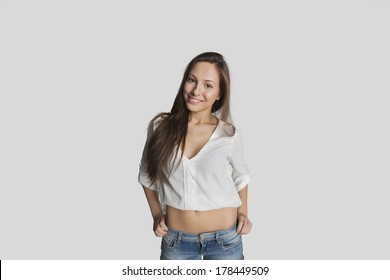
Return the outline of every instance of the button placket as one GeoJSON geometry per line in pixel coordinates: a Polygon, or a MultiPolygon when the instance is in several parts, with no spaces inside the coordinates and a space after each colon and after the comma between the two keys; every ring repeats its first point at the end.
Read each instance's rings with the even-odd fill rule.
{"type": "Polygon", "coordinates": [[[189,164],[189,183],[191,206],[192,208],[190,209],[196,209],[198,208],[197,201],[197,193],[196,174],[196,161],[190,161],[189,164]]]}
{"type": "Polygon", "coordinates": [[[182,159],[183,165],[183,170],[184,176],[183,181],[183,185],[184,203],[184,209],[186,209],[188,208],[190,203],[189,204],[188,197],[188,168],[187,163],[188,165],[188,161],[187,159],[183,157],[182,159]]]}
{"type": "Polygon", "coordinates": [[[183,158],[184,180],[184,205],[185,209],[197,209],[198,205],[197,204],[197,194],[196,173],[196,162],[192,160],[190,160],[183,158]]]}

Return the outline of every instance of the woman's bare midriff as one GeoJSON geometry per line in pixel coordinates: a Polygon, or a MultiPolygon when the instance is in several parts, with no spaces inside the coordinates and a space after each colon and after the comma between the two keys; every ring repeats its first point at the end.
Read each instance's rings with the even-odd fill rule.
{"type": "Polygon", "coordinates": [[[204,211],[181,210],[168,206],[166,208],[166,222],[167,226],[175,230],[190,233],[201,233],[214,231],[227,229],[236,223],[237,217],[237,212],[236,208],[223,208],[214,210],[204,211]]]}

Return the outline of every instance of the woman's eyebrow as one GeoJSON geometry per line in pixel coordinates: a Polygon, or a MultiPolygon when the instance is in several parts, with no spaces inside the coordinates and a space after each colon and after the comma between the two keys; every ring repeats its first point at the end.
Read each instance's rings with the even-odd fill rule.
{"type": "MultiPolygon", "coordinates": [[[[194,74],[190,73],[188,76],[188,77],[192,76],[191,77],[196,79],[197,81],[198,79],[194,74]]],[[[215,84],[216,83],[212,80],[210,79],[206,79],[203,81],[207,82],[211,82],[215,84]]]]}

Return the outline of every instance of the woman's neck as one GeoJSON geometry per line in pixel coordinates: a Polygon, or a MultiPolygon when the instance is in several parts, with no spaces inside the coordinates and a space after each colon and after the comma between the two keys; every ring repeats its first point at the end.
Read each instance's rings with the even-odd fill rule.
{"type": "Polygon", "coordinates": [[[189,112],[188,122],[191,123],[196,124],[209,123],[213,123],[213,124],[217,121],[216,117],[212,114],[211,113],[201,114],[200,112],[198,113],[189,112]]]}

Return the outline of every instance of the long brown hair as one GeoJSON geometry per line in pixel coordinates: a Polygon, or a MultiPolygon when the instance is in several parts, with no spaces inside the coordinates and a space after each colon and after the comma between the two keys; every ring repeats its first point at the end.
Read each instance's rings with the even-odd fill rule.
{"type": "Polygon", "coordinates": [[[146,159],[147,171],[151,184],[165,182],[169,173],[173,171],[173,163],[177,156],[178,150],[180,143],[185,143],[185,140],[187,132],[189,112],[183,94],[185,83],[194,65],[199,62],[208,62],[214,64],[218,70],[220,79],[220,99],[216,100],[212,107],[212,113],[215,113],[221,120],[231,122],[230,111],[230,76],[227,64],[221,54],[214,52],[205,52],[192,59],[186,68],[177,94],[170,112],[157,114],[149,124],[149,131],[153,130],[156,120],[157,124],[146,146],[146,159]]]}

